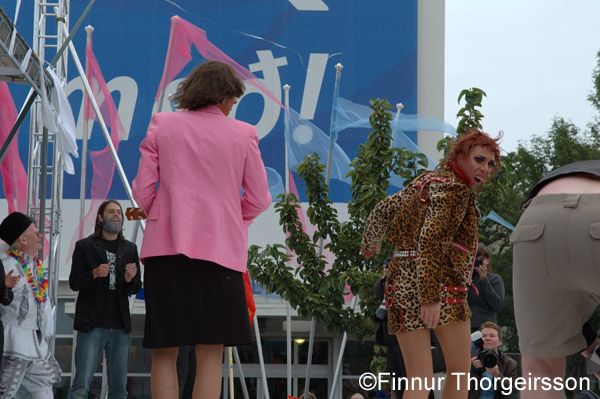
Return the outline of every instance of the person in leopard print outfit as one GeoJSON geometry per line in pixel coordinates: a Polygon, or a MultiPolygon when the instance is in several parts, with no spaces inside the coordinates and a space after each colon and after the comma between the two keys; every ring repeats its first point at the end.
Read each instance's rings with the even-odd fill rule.
{"type": "Polygon", "coordinates": [[[423,390],[405,391],[404,399],[426,398],[433,379],[430,339],[430,329],[434,329],[444,352],[447,374],[443,395],[444,399],[467,398],[467,374],[470,368],[470,312],[466,298],[470,286],[477,246],[477,232],[480,215],[477,204],[478,194],[484,182],[501,170],[499,140],[477,129],[473,129],[453,142],[447,159],[434,170],[426,172],[414,179],[409,186],[379,202],[369,215],[363,235],[361,253],[368,258],[379,252],[383,237],[396,248],[388,273],[385,297],[388,310],[388,331],[396,336],[404,356],[408,378],[423,382],[423,390]],[[457,373],[464,373],[460,380],[457,373]]]}

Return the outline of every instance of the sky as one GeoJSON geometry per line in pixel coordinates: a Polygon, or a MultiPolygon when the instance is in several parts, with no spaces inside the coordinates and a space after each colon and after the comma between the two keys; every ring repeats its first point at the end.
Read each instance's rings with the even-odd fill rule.
{"type": "Polygon", "coordinates": [[[500,130],[505,133],[500,146],[507,152],[516,150],[520,140],[526,144],[532,135],[545,136],[556,115],[570,120],[582,130],[598,113],[586,99],[593,89],[592,73],[597,64],[596,55],[600,48],[600,0],[446,0],[445,51],[445,120],[455,125],[458,121],[455,115],[462,105],[457,104],[458,94],[465,88],[478,87],[486,92],[481,111],[485,117],[482,122],[483,130],[495,136],[500,130]]]}

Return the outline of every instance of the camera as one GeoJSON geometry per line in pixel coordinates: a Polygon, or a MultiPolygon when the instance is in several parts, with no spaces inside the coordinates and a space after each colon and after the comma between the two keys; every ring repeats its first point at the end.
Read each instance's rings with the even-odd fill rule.
{"type": "MultiPolygon", "coordinates": [[[[483,343],[482,336],[480,331],[477,331],[471,334],[471,340],[475,346],[479,349],[479,352],[476,359],[480,360],[485,368],[491,368],[497,365],[498,361],[498,357],[493,349],[483,349],[483,343]]],[[[480,371],[485,371],[485,369],[480,369],[480,371]]]]}
{"type": "Polygon", "coordinates": [[[378,309],[375,311],[374,318],[376,322],[381,323],[387,320],[388,312],[387,310],[385,300],[383,300],[380,305],[378,309]]]}
{"type": "MultiPolygon", "coordinates": [[[[475,268],[483,265],[483,260],[481,259],[475,259],[473,266],[475,268]]],[[[478,272],[474,269],[472,275],[472,280],[476,280],[480,277],[479,276],[478,272]]]]}

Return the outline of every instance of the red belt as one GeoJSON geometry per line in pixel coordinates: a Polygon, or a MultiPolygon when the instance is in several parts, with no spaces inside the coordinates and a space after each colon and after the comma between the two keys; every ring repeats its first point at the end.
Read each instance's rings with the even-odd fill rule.
{"type": "MultiPolygon", "coordinates": [[[[442,288],[442,292],[468,292],[469,288],[470,287],[460,286],[443,286],[442,288]]],[[[463,303],[467,300],[465,299],[453,298],[442,298],[442,303],[447,304],[456,304],[463,303]]]]}
{"type": "Polygon", "coordinates": [[[442,303],[447,304],[456,304],[463,303],[467,300],[465,299],[447,298],[442,298],[442,303]]]}
{"type": "Polygon", "coordinates": [[[443,286],[442,289],[443,292],[468,292],[469,288],[470,287],[462,286],[443,286]]]}

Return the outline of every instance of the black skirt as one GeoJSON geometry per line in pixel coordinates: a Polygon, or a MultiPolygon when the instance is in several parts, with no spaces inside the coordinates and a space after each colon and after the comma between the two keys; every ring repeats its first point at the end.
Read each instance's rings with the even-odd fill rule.
{"type": "Polygon", "coordinates": [[[198,344],[234,346],[249,344],[253,342],[246,300],[242,273],[221,266],[209,261],[188,258],[184,254],[146,258],[144,262],[144,284],[146,311],[143,348],[164,348],[198,344]]]}

